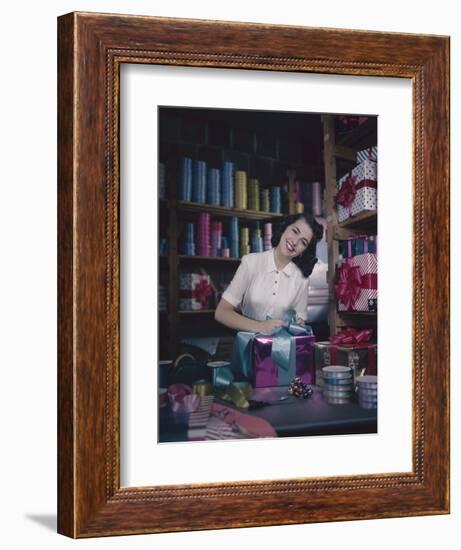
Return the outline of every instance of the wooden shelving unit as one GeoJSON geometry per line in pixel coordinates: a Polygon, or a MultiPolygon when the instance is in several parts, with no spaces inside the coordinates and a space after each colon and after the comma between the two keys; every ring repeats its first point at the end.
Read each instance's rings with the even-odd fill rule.
{"type": "Polygon", "coordinates": [[[366,327],[376,325],[378,315],[374,312],[338,312],[334,287],[336,280],[336,268],[339,257],[339,249],[338,240],[346,238],[353,234],[377,235],[377,211],[371,211],[363,212],[340,223],[337,218],[336,208],[337,180],[344,174],[338,173],[337,166],[338,160],[344,161],[351,164],[355,164],[355,156],[357,151],[376,144],[376,117],[370,117],[367,122],[359,126],[336,141],[335,115],[322,115],[324,138],[325,192],[325,209],[327,216],[328,261],[329,267],[327,278],[329,287],[329,320],[330,334],[335,335],[344,326],[366,327]]]}
{"type": "MultiPolygon", "coordinates": [[[[266,221],[275,222],[285,215],[296,211],[295,178],[305,181],[321,181],[323,177],[323,166],[320,158],[322,131],[319,116],[308,114],[278,113],[232,111],[227,114],[215,109],[166,108],[159,115],[159,157],[166,166],[166,197],[159,200],[159,219],[163,232],[160,236],[168,239],[168,254],[159,259],[159,270],[168,293],[168,311],[162,314],[163,329],[161,347],[163,358],[173,358],[177,356],[181,336],[189,330],[194,331],[199,327],[205,333],[226,329],[214,321],[214,310],[179,311],[179,271],[204,270],[222,281],[230,274],[230,279],[238,266],[240,258],[189,256],[183,255],[179,246],[182,226],[185,221],[194,222],[200,212],[209,212],[213,220],[222,220],[225,227],[231,217],[237,217],[243,226],[266,221]],[[182,157],[204,160],[208,166],[219,167],[225,161],[233,162],[236,169],[245,170],[249,176],[258,178],[262,187],[287,185],[288,192],[283,207],[283,213],[277,213],[224,207],[179,200],[178,185],[180,178],[180,161],[182,157]],[[306,136],[313,136],[312,141],[311,147],[306,145],[306,136]]],[[[223,283],[218,282],[220,291],[223,283]]]]}
{"type": "MultiPolygon", "coordinates": [[[[160,257],[162,269],[168,269],[168,311],[167,315],[168,329],[168,352],[170,357],[177,357],[182,323],[188,319],[193,319],[200,323],[206,323],[210,327],[214,322],[214,309],[183,311],[179,310],[179,267],[192,266],[196,267],[205,266],[206,270],[220,269],[226,266],[235,271],[241,259],[234,257],[190,256],[179,254],[179,227],[185,216],[192,217],[202,212],[209,212],[214,219],[227,220],[231,217],[237,217],[243,222],[269,221],[273,222],[283,217],[284,214],[249,210],[245,210],[176,200],[177,180],[173,174],[169,182],[170,198],[160,200],[160,212],[168,216],[168,238],[169,246],[168,255],[160,257]]],[[[293,213],[295,208],[294,190],[296,174],[294,170],[287,170],[286,181],[288,188],[288,213],[293,213]]]]}
{"type": "Polygon", "coordinates": [[[205,211],[216,217],[233,217],[235,216],[246,220],[261,221],[266,221],[275,220],[284,216],[281,214],[261,211],[247,210],[242,210],[234,208],[227,208],[219,206],[182,201],[177,201],[177,210],[185,212],[192,212],[197,213],[205,211]]]}

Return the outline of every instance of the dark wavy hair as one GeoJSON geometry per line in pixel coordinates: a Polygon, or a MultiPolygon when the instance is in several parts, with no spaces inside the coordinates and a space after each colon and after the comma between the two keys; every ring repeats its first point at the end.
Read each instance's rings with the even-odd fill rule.
{"type": "Polygon", "coordinates": [[[272,236],[271,243],[274,248],[279,244],[282,235],[286,228],[300,219],[304,219],[312,230],[313,236],[306,249],[302,255],[296,257],[292,260],[301,271],[304,277],[306,278],[310,276],[318,259],[316,256],[316,246],[318,241],[322,239],[324,230],[322,225],[316,221],[315,217],[309,212],[302,213],[296,214],[286,216],[276,225],[272,236]]]}

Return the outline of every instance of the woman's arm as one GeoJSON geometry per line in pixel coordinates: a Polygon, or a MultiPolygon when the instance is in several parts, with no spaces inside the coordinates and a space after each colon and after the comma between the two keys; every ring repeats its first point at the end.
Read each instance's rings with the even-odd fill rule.
{"type": "Polygon", "coordinates": [[[228,327],[237,330],[253,332],[260,332],[270,334],[277,328],[283,324],[283,321],[279,320],[256,321],[248,318],[236,312],[235,308],[222,297],[215,311],[215,319],[219,322],[228,327]]]}

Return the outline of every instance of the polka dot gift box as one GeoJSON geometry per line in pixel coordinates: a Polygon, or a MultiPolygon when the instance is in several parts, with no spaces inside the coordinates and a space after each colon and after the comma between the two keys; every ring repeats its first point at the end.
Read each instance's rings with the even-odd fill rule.
{"type": "Polygon", "coordinates": [[[372,211],[377,210],[377,163],[370,160],[365,160],[360,163],[350,172],[338,180],[339,190],[336,197],[338,221],[339,223],[364,211],[372,211]]]}

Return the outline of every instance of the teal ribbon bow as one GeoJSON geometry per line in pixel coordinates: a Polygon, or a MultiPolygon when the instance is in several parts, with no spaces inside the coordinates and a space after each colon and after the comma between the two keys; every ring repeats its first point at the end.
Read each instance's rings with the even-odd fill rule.
{"type": "MultiPolygon", "coordinates": [[[[288,310],[284,316],[284,324],[271,334],[272,342],[271,358],[280,367],[279,376],[279,381],[280,385],[289,385],[290,381],[296,374],[296,343],[294,337],[303,335],[312,336],[313,334],[311,327],[307,325],[303,327],[296,323],[296,312],[293,310],[288,310]]],[[[239,331],[237,335],[234,347],[232,362],[232,367],[235,373],[238,369],[246,379],[251,380],[253,375],[253,342],[254,338],[262,333],[239,331]]]]}

